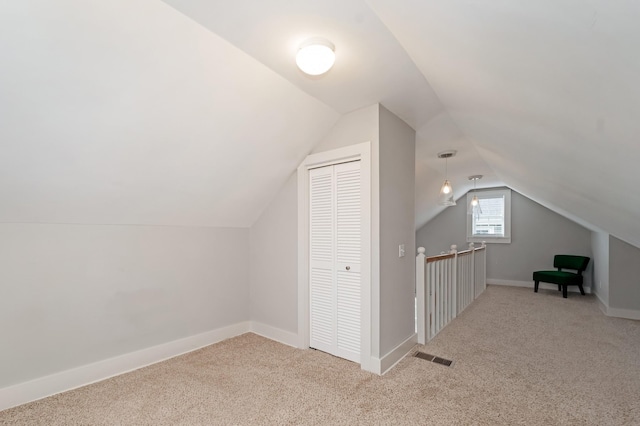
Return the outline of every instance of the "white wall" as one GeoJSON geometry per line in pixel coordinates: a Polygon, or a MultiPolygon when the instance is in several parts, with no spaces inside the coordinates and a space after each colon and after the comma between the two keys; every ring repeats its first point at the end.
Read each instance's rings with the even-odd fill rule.
{"type": "MultiPolygon", "coordinates": [[[[572,254],[593,257],[591,250],[591,231],[512,190],[511,229],[511,244],[488,244],[487,253],[487,279],[526,282],[532,282],[532,272],[538,270],[553,269],[553,255],[558,254],[572,254]]],[[[448,250],[451,244],[457,244],[459,251],[467,246],[466,239],[466,196],[462,196],[454,207],[449,207],[417,231],[417,245],[425,247],[429,256],[448,250]]],[[[585,286],[591,287],[593,262],[591,262],[585,274],[585,286]]]]}
{"type": "MultiPolygon", "coordinates": [[[[251,319],[268,326],[297,334],[297,192],[297,173],[294,171],[292,176],[250,229],[251,260],[250,289],[251,319]]],[[[378,136],[378,104],[343,115],[328,134],[320,140],[312,153],[316,153],[369,141],[377,146],[378,136]]]]}
{"type": "Polygon", "coordinates": [[[0,224],[0,281],[2,285],[0,310],[0,388],[119,355],[249,320],[249,272],[247,266],[249,243],[249,229],[181,227],[25,224],[0,224]]]}
{"type": "Polygon", "coordinates": [[[625,242],[615,237],[610,236],[609,243],[609,276],[610,280],[609,297],[609,307],[619,309],[640,311],[640,276],[638,273],[638,265],[640,265],[640,249],[625,242]]]}
{"type": "Polygon", "coordinates": [[[297,220],[297,180],[295,172],[250,229],[250,296],[251,320],[292,333],[297,333],[297,220]]]}
{"type": "Polygon", "coordinates": [[[593,284],[592,289],[597,296],[607,307],[609,303],[609,234],[601,232],[592,231],[591,243],[593,255],[593,284]]]}
{"type": "Polygon", "coordinates": [[[372,150],[377,152],[377,145],[379,137],[378,126],[379,128],[379,105],[376,104],[351,112],[342,116],[332,128],[327,135],[324,136],[313,149],[311,153],[317,153],[365,142],[373,142],[372,150]]]}
{"type": "Polygon", "coordinates": [[[415,267],[415,139],[415,131],[402,120],[381,106],[379,124],[380,133],[379,142],[380,176],[380,354],[385,355],[414,334],[415,326],[414,311],[415,267]],[[405,244],[406,256],[399,258],[399,244],[405,244]]]}

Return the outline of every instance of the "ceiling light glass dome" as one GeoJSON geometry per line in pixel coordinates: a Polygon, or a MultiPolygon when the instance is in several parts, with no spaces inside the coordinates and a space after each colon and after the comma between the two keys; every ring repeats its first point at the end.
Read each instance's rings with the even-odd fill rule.
{"type": "Polygon", "coordinates": [[[319,38],[314,38],[308,40],[301,45],[296,56],[296,63],[301,70],[307,74],[314,76],[324,74],[333,66],[335,59],[334,45],[325,39],[319,38]]]}

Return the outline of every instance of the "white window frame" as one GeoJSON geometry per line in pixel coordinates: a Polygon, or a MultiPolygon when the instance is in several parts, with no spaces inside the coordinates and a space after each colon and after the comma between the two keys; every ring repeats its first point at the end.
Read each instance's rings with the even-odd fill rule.
{"type": "Polygon", "coordinates": [[[467,242],[506,243],[511,243],[511,189],[498,189],[494,190],[474,191],[467,193],[467,206],[469,206],[474,195],[478,196],[479,199],[486,198],[495,198],[504,197],[504,236],[480,235],[476,236],[472,235],[474,215],[470,214],[467,214],[467,242]]]}

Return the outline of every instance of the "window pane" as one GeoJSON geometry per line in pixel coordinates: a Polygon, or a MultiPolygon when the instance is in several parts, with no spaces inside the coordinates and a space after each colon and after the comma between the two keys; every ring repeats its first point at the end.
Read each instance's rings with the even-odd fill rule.
{"type": "Polygon", "coordinates": [[[481,212],[473,215],[472,232],[473,236],[482,236],[484,235],[500,237],[504,237],[504,207],[505,205],[504,196],[497,197],[485,198],[479,197],[480,208],[481,212]]]}
{"type": "Polygon", "coordinates": [[[511,190],[507,189],[490,189],[481,191],[467,193],[467,202],[468,206],[473,200],[474,196],[478,196],[480,209],[472,209],[467,216],[467,242],[507,243],[511,243],[511,208],[510,204],[511,196],[511,190]]]}

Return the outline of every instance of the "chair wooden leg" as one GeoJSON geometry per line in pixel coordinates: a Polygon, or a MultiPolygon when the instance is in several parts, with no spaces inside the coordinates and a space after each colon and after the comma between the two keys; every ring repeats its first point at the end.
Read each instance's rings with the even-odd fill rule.
{"type": "Polygon", "coordinates": [[[585,295],[585,292],[582,285],[581,284],[577,285],[579,286],[579,289],[582,295],[585,295]]]}
{"type": "Polygon", "coordinates": [[[538,293],[536,292],[538,292],[539,282],[540,281],[535,281],[534,288],[534,292],[538,293]]]}
{"type": "Polygon", "coordinates": [[[562,287],[559,283],[558,286],[558,291],[561,291],[562,287]]]}
{"type": "Polygon", "coordinates": [[[568,286],[567,285],[563,285],[562,287],[563,291],[563,298],[567,298],[567,290],[568,286]]]}

